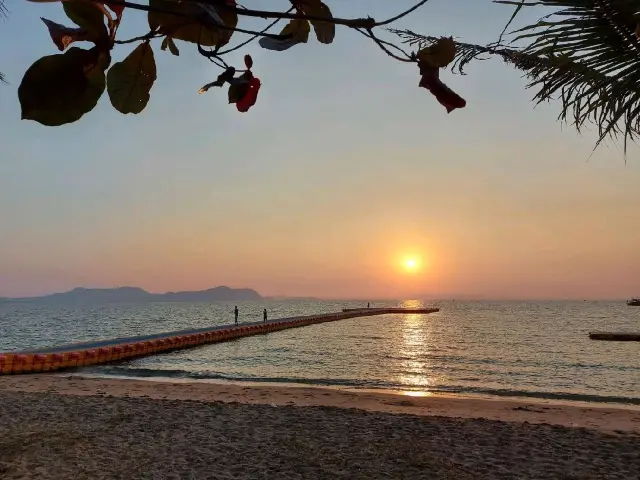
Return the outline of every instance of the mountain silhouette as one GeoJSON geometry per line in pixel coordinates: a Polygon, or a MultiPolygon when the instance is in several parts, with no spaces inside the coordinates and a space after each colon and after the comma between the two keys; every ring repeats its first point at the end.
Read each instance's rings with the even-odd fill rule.
{"type": "Polygon", "coordinates": [[[261,300],[263,297],[253,289],[242,288],[238,289],[222,286],[200,291],[191,291],[169,292],[161,294],[150,293],[141,288],[128,286],[115,288],[95,289],[79,287],[67,292],[35,297],[9,298],[0,298],[1,302],[36,302],[59,303],[132,303],[155,302],[205,302],[261,300]]]}

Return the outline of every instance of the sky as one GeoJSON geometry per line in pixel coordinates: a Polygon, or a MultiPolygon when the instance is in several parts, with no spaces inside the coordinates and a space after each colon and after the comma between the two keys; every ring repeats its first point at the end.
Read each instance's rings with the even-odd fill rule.
{"type": "MultiPolygon", "coordinates": [[[[105,94],[96,109],[74,124],[53,128],[20,119],[17,89],[24,72],[38,57],[57,53],[40,16],[68,25],[59,3],[32,3],[9,1],[10,17],[0,23],[0,67],[10,84],[0,87],[0,296],[31,296],[78,287],[139,286],[153,292],[208,288],[219,285],[256,288],[261,294],[337,298],[478,297],[500,299],[615,299],[640,295],[640,150],[632,145],[626,156],[612,141],[591,155],[597,137],[593,131],[581,134],[557,122],[558,104],[535,106],[520,74],[500,61],[476,62],[464,77],[443,73],[444,80],[467,100],[467,107],[448,114],[426,90],[418,88],[418,69],[389,58],[372,43],[351,30],[338,29],[334,45],[320,45],[313,39],[286,52],[267,52],[254,43],[231,60],[250,52],[262,87],[256,107],[242,115],[227,103],[225,90],[213,89],[201,96],[196,91],[220,72],[190,45],[179,41],[180,57],[160,51],[160,40],[154,43],[158,74],[148,107],[138,116],[116,113],[105,94]],[[414,256],[420,264],[414,272],[402,268],[402,261],[414,256]]],[[[496,39],[513,10],[486,0],[430,0],[427,5],[395,26],[433,35],[453,35],[465,41],[485,43],[496,39]]],[[[327,0],[336,16],[385,18],[411,5],[409,0],[327,0]]],[[[141,35],[148,29],[144,12],[126,11],[119,38],[141,35]]],[[[123,58],[136,45],[124,45],[113,51],[114,62],[123,58]]],[[[526,12],[520,21],[534,20],[538,12],[526,12]]],[[[249,8],[265,4],[249,0],[249,8]]],[[[272,9],[287,3],[274,0],[272,9]]]]}

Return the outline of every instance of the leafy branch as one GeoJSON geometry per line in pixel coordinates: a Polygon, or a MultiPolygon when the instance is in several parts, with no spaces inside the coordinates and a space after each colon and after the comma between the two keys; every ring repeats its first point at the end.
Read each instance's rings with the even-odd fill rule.
{"type": "MultiPolygon", "coordinates": [[[[569,123],[579,131],[587,124],[595,124],[599,135],[595,148],[608,137],[617,138],[622,136],[625,150],[629,140],[636,140],[640,130],[640,4],[634,0],[542,0],[531,2],[520,0],[497,0],[493,2],[516,7],[514,12],[497,42],[485,46],[456,42],[456,57],[450,66],[455,73],[464,73],[464,67],[472,61],[498,56],[523,73],[529,80],[527,87],[536,90],[533,100],[537,103],[555,100],[560,104],[559,120],[569,123]],[[553,12],[541,18],[537,22],[509,33],[505,32],[521,10],[533,6],[546,6],[553,12]],[[521,47],[503,48],[502,40],[505,35],[511,35],[511,45],[525,44],[521,47]]],[[[421,47],[435,43],[438,39],[406,30],[391,30],[406,44],[421,47]]]]}
{"type": "Polygon", "coordinates": [[[70,27],[43,19],[54,43],[62,53],[40,58],[27,70],[18,91],[23,118],[54,126],[74,122],[93,109],[106,89],[113,106],[122,113],[140,113],[147,106],[157,73],[152,43],[161,38],[161,50],[179,56],[178,42],[195,45],[198,52],[222,70],[219,76],[199,89],[202,94],[214,87],[227,87],[228,102],[244,113],[256,103],[262,83],[254,74],[252,58],[245,54],[243,65],[231,65],[224,58],[255,41],[266,50],[283,51],[308,42],[312,31],[320,44],[333,44],[338,27],[351,29],[366,37],[387,56],[399,62],[416,65],[420,74],[419,86],[429,91],[448,112],[466,106],[466,101],[441,81],[441,72],[446,69],[462,74],[470,62],[498,56],[529,78],[528,88],[535,89],[534,102],[557,100],[561,106],[559,120],[571,123],[579,132],[588,122],[597,125],[600,137],[598,144],[607,137],[623,136],[625,144],[640,133],[640,5],[637,0],[493,0],[515,9],[495,43],[484,45],[454,41],[452,37],[433,37],[390,26],[425,5],[428,0],[417,0],[408,8],[386,19],[378,20],[368,16],[353,18],[336,18],[323,0],[289,0],[290,6],[282,11],[256,10],[237,5],[236,0],[149,0],[148,4],[119,0],[64,0],[61,6],[74,26],[70,27]],[[120,38],[118,31],[124,11],[146,12],[149,28],[148,32],[132,38],[120,38]],[[552,12],[533,24],[512,32],[507,31],[523,8],[542,5],[552,12]],[[114,46],[138,44],[123,60],[111,65],[114,46]],[[255,30],[244,28],[239,24],[250,17],[263,19],[268,23],[255,30]],[[398,36],[399,44],[380,38],[379,30],[386,30],[398,36]],[[72,45],[77,42],[90,42],[89,50],[72,45]],[[271,31],[280,22],[287,22],[278,34],[271,31]],[[237,34],[247,35],[236,43],[237,34]]]}
{"type": "MultiPolygon", "coordinates": [[[[368,16],[360,18],[336,18],[323,0],[290,0],[291,7],[283,11],[255,10],[240,6],[233,0],[149,0],[148,5],[125,0],[66,0],[61,2],[65,14],[76,25],[68,26],[43,18],[53,42],[62,53],[43,57],[35,62],[26,72],[19,87],[18,94],[22,109],[22,118],[53,126],[74,122],[93,109],[106,89],[113,107],[122,113],[140,113],[147,105],[157,74],[152,41],[162,38],[161,50],[179,56],[177,41],[195,44],[198,52],[223,70],[217,78],[200,89],[201,94],[213,87],[228,86],[228,101],[241,112],[247,112],[255,103],[262,84],[252,71],[253,61],[247,54],[241,67],[230,66],[223,57],[255,41],[263,48],[274,51],[283,51],[308,42],[312,28],[319,43],[333,44],[337,27],[354,29],[368,38],[388,56],[402,62],[416,64],[420,69],[422,79],[420,85],[428,89],[449,111],[464,106],[465,102],[450,91],[439,79],[439,71],[453,44],[450,39],[442,39],[442,45],[431,46],[418,53],[407,53],[399,46],[377,37],[375,30],[402,19],[426,4],[428,0],[420,0],[394,16],[379,21],[368,16]],[[149,32],[127,39],[119,38],[118,31],[125,10],[146,12],[149,26],[149,32]],[[111,55],[115,45],[139,44],[123,60],[111,65],[111,55]],[[251,30],[238,25],[243,18],[261,18],[270,22],[261,29],[251,30]],[[249,36],[234,46],[230,43],[235,33],[249,36]],[[271,29],[280,21],[288,21],[279,33],[272,33],[271,29]],[[76,47],[75,42],[88,42],[94,45],[88,49],[76,47]]],[[[30,0],[35,3],[52,0],[30,0]]]]}

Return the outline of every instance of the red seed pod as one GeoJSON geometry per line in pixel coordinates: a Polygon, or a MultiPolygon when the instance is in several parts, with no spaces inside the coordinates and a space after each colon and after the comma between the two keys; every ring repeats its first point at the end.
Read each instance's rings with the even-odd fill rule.
{"type": "Polygon", "coordinates": [[[253,65],[253,61],[251,56],[247,54],[247,55],[244,56],[244,62],[247,69],[251,69],[253,65]]]}

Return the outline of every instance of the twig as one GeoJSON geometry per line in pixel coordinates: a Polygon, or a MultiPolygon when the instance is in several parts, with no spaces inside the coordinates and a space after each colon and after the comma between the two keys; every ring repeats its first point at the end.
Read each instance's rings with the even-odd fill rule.
{"type": "MultiPolygon", "coordinates": [[[[252,37],[236,46],[228,49],[217,53],[218,56],[224,55],[237,50],[243,47],[257,39],[261,35],[253,35],[252,37]]],[[[278,23],[282,19],[276,19],[272,22],[261,31],[258,33],[265,34],[270,29],[278,23]]],[[[294,9],[293,7],[286,12],[289,13],[294,9]]]]}
{"type": "MultiPolygon", "coordinates": [[[[262,18],[267,19],[288,19],[292,20],[305,19],[312,21],[331,23],[352,28],[370,29],[381,26],[387,25],[404,17],[427,3],[428,0],[421,0],[412,7],[393,17],[379,22],[370,17],[349,19],[336,17],[328,17],[307,15],[300,13],[283,12],[256,10],[228,5],[225,3],[217,3],[213,4],[210,0],[183,0],[183,1],[208,5],[234,12],[238,15],[242,16],[262,18]]],[[[177,14],[169,10],[146,6],[121,0],[112,0],[110,3],[144,11],[157,11],[162,13],[177,14]]],[[[90,0],[99,3],[99,0],[90,0]]]]}
{"type": "Polygon", "coordinates": [[[115,42],[113,43],[120,44],[125,44],[134,43],[140,41],[144,41],[163,36],[163,34],[159,34],[158,32],[154,31],[150,31],[150,32],[144,35],[125,40],[115,40],[115,42]]]}
{"type": "Polygon", "coordinates": [[[390,43],[377,38],[370,28],[365,31],[362,29],[355,29],[360,33],[374,41],[386,54],[395,59],[402,62],[415,63],[415,60],[411,58],[408,54],[398,47],[390,43]],[[399,50],[408,58],[402,58],[398,56],[393,53],[385,46],[386,44],[390,45],[399,50]]]}
{"type": "Polygon", "coordinates": [[[404,17],[426,4],[428,0],[421,0],[416,4],[412,7],[401,13],[384,21],[375,23],[377,27],[387,25],[396,21],[404,17]]]}

